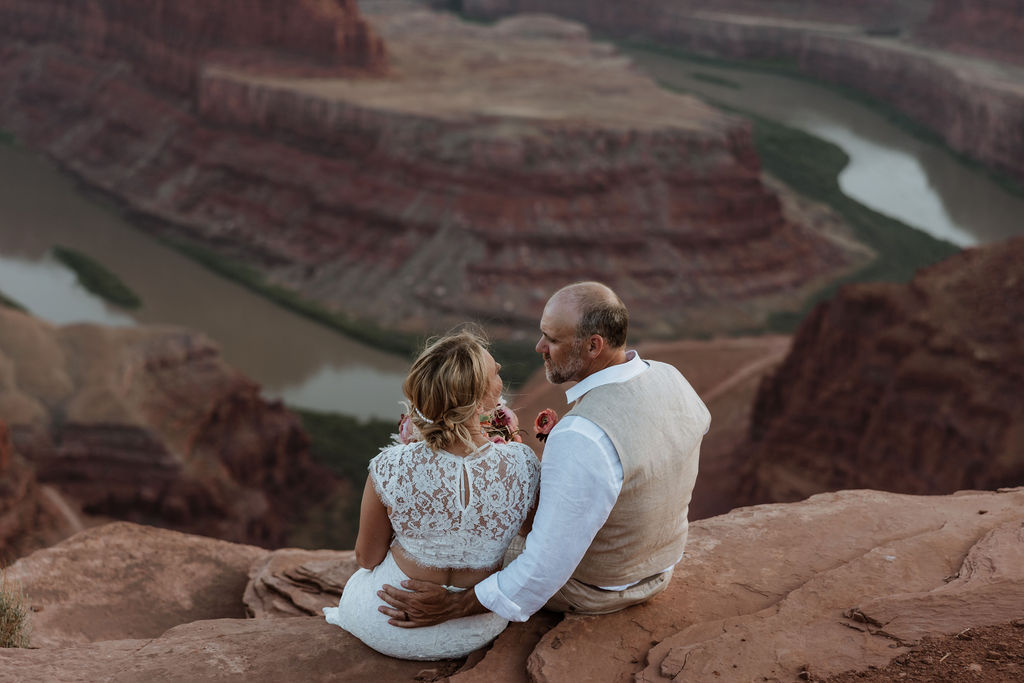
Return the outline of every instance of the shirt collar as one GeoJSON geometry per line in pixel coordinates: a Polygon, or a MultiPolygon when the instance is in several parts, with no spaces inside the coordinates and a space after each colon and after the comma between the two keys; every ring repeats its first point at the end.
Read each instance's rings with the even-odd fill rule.
{"type": "Polygon", "coordinates": [[[571,404],[578,400],[590,390],[606,384],[619,383],[632,379],[646,370],[649,366],[643,361],[635,350],[628,350],[626,356],[626,362],[605,368],[585,378],[566,391],[567,403],[571,404]]]}

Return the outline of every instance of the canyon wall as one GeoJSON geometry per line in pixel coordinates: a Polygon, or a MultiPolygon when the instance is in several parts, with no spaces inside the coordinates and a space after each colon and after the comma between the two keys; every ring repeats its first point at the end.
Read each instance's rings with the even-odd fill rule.
{"type": "Polygon", "coordinates": [[[192,93],[200,66],[210,58],[248,62],[255,59],[266,68],[273,63],[302,71],[315,67],[315,74],[341,70],[379,72],[387,67],[383,43],[362,19],[355,0],[299,0],[287,3],[272,0],[246,1],[244,8],[229,0],[149,0],[143,4],[129,0],[46,0],[42,2],[0,0],[0,37],[37,43],[58,42],[74,52],[90,57],[127,61],[135,73],[150,83],[185,95],[192,93]]]}
{"type": "Polygon", "coordinates": [[[0,308],[0,415],[9,427],[14,450],[33,466],[35,479],[56,489],[85,517],[126,519],[260,545],[280,545],[309,502],[323,499],[332,488],[332,475],[309,461],[308,440],[297,418],[282,406],[261,400],[259,387],[226,364],[210,341],[199,334],[171,328],[110,328],[87,324],[55,327],[18,312],[0,308]]]}
{"type": "Polygon", "coordinates": [[[662,91],[607,45],[592,43],[579,25],[547,18],[514,19],[486,28],[422,9],[369,15],[373,32],[388,44],[389,72],[377,78],[303,78],[209,53],[198,66],[190,98],[150,87],[128,54],[78,54],[57,29],[43,42],[35,32],[0,46],[0,125],[31,146],[44,150],[82,180],[124,201],[149,229],[165,235],[187,237],[254,266],[270,280],[335,310],[401,331],[437,330],[470,318],[486,321],[495,335],[531,335],[548,293],[573,279],[602,279],[632,303],[636,331],[660,335],[757,327],[771,311],[798,308],[804,296],[867,258],[788,215],[785,202],[764,184],[748,124],[694,100],[662,91]]]}
{"type": "Polygon", "coordinates": [[[34,470],[14,449],[10,436],[10,428],[0,419],[0,568],[7,566],[12,559],[56,542],[82,528],[75,518],[67,519],[61,513],[59,495],[39,484],[34,470]]]}
{"type": "Polygon", "coordinates": [[[763,12],[760,16],[730,13],[716,4],[714,13],[687,3],[667,3],[644,0],[634,3],[560,1],[552,3],[529,0],[466,0],[465,9],[472,16],[490,17],[515,11],[550,12],[581,21],[612,36],[658,42],[695,54],[738,60],[787,62],[805,75],[860,92],[891,106],[945,141],[953,149],[1024,184],[1024,90],[1020,86],[1024,73],[1011,66],[956,58],[944,48],[958,45],[959,21],[975,12],[991,25],[1001,21],[1004,25],[990,36],[980,27],[963,40],[976,47],[992,46],[987,56],[996,57],[1020,48],[999,47],[1012,41],[999,36],[1018,36],[1021,17],[1019,2],[985,3],[976,11],[974,3],[963,3],[971,8],[960,13],[939,3],[926,25],[920,8],[895,23],[893,35],[873,36],[867,17],[856,24],[816,24],[794,21],[786,10],[763,12]],[[936,49],[900,36],[902,28],[930,37],[936,49]]]}
{"type": "Polygon", "coordinates": [[[1021,39],[1024,34],[1024,0],[934,0],[932,12],[925,23],[915,31],[915,37],[945,49],[1002,61],[1024,64],[1024,43],[1021,39]]]}
{"type": "Polygon", "coordinates": [[[1019,265],[1024,261],[1024,237],[1006,243],[967,251],[919,272],[911,283],[858,285],[844,288],[836,298],[817,307],[799,329],[790,354],[774,374],[762,382],[754,407],[749,439],[736,450],[749,460],[741,503],[798,500],[817,492],[842,488],[872,488],[932,495],[970,488],[987,489],[1019,485],[1024,479],[1024,362],[1024,276],[1019,265]]]}
{"type": "MultiPolygon", "coordinates": [[[[916,26],[928,16],[933,0],[775,0],[768,2],[761,0],[672,0],[660,2],[640,1],[629,6],[608,2],[584,3],[574,0],[461,0],[460,4],[464,11],[476,17],[494,19],[511,13],[544,12],[575,18],[595,26],[642,29],[642,34],[655,29],[660,24],[650,23],[653,18],[669,23],[678,15],[707,12],[779,19],[796,22],[812,22],[849,25],[869,29],[916,26]]],[[[444,0],[437,0],[434,4],[452,5],[444,0]]]]}

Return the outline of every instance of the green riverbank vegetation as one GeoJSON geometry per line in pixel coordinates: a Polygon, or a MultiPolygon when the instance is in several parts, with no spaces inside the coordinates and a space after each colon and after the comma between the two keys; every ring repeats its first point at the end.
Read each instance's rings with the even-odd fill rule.
{"type": "MultiPolygon", "coordinates": [[[[836,280],[807,298],[798,311],[772,313],[763,329],[743,330],[743,335],[763,332],[792,333],[814,305],[835,295],[840,287],[850,283],[877,281],[908,282],[917,270],[947,258],[960,250],[956,246],[869,208],[846,195],[839,186],[839,175],[849,162],[849,157],[839,146],[812,135],[749,112],[694,94],[722,110],[749,119],[752,123],[754,143],[765,171],[783,182],[799,194],[827,204],[841,216],[859,241],[870,247],[877,255],[873,261],[857,271],[836,280]]],[[[630,49],[644,49],[689,62],[690,56],[667,48],[630,45],[630,49]]],[[[743,68],[737,64],[697,57],[694,62],[743,68]]],[[[790,75],[785,68],[773,62],[759,70],[779,72],[790,75]]],[[[662,82],[662,87],[668,90],[695,94],[662,82]]]]}
{"type": "MultiPolygon", "coordinates": [[[[357,319],[339,312],[330,310],[321,304],[304,298],[295,291],[268,282],[264,276],[252,267],[193,242],[175,238],[164,240],[168,244],[212,271],[230,279],[292,311],[378,349],[402,355],[412,360],[421,350],[428,335],[407,333],[384,329],[370,321],[357,319]]],[[[534,352],[534,342],[517,342],[494,340],[491,344],[491,352],[502,366],[502,377],[510,386],[520,386],[541,364],[540,357],[534,352]]],[[[477,320],[479,324],[487,331],[488,320],[477,320]]],[[[446,331],[436,330],[435,335],[446,331]]]]}
{"type": "Polygon", "coordinates": [[[784,182],[798,193],[830,205],[849,225],[857,239],[873,249],[877,255],[874,261],[857,271],[832,283],[809,298],[799,312],[774,314],[768,321],[769,331],[792,333],[814,304],[833,296],[842,285],[858,282],[878,281],[905,282],[910,280],[918,269],[948,258],[959,250],[956,246],[875,211],[852,199],[841,191],[838,180],[839,174],[849,161],[847,154],[838,146],[806,133],[748,113],[739,112],[753,121],[754,141],[765,171],[784,182]]]}
{"type": "Polygon", "coordinates": [[[138,309],[142,303],[138,296],[113,273],[92,258],[78,251],[60,246],[54,246],[53,251],[55,258],[63,263],[75,273],[80,284],[90,292],[111,303],[127,309],[138,309]]]}
{"type": "Polygon", "coordinates": [[[696,80],[720,86],[738,90],[742,88],[737,82],[712,74],[701,72],[691,72],[690,76],[696,80]]]}

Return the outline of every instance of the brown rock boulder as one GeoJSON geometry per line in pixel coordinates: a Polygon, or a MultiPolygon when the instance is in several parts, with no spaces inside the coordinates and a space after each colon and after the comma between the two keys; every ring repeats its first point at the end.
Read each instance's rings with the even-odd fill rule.
{"type": "MultiPolygon", "coordinates": [[[[181,587],[159,572],[139,573],[144,566],[182,546],[180,534],[151,530],[162,543],[118,545],[140,529],[119,524],[82,535],[97,552],[105,547],[124,555],[137,548],[132,572],[103,570],[96,552],[86,555],[87,576],[96,578],[90,589],[119,596],[105,609],[126,625],[110,636],[134,638],[28,650],[0,650],[0,680],[220,680],[228,676],[254,680],[433,680],[451,675],[455,681],[532,680],[536,681],[793,680],[885,664],[922,638],[1011,621],[1024,611],[1021,513],[1024,508],[1024,488],[997,492],[962,492],[952,496],[922,497],[867,491],[821,494],[801,503],[754,506],[693,523],[687,552],[668,590],[646,604],[601,617],[538,615],[527,623],[511,626],[487,649],[462,662],[423,663],[398,661],[381,656],[318,617],[249,620],[221,619],[183,624],[145,641],[131,629],[152,627],[153,604],[140,597],[126,601],[127,593],[160,595],[181,587]]],[[[246,553],[261,553],[255,548],[227,551],[228,544],[198,538],[207,550],[217,546],[217,556],[233,557],[223,569],[241,583],[246,553]]],[[[79,577],[72,562],[52,571],[38,562],[31,574],[65,588],[79,577]]],[[[278,558],[281,568],[299,561],[308,568],[316,561],[285,553],[278,558]]],[[[183,617],[185,599],[177,594],[169,610],[183,617]]],[[[241,609],[241,598],[234,588],[217,596],[235,595],[235,609],[241,609]]],[[[99,607],[89,615],[93,622],[105,618],[99,607]]]]}
{"type": "Polygon", "coordinates": [[[270,545],[282,545],[292,521],[302,511],[302,502],[321,499],[332,488],[333,476],[309,460],[308,439],[297,417],[280,404],[263,401],[258,386],[225,363],[214,343],[200,334],[179,329],[150,327],[114,328],[86,324],[55,327],[24,314],[0,309],[0,417],[8,423],[15,449],[34,465],[39,481],[56,487],[87,515],[155,523],[182,530],[234,540],[270,545]]]}
{"type": "Polygon", "coordinates": [[[260,620],[224,619],[196,622],[176,627],[154,639],[114,640],[54,649],[0,651],[0,683],[22,683],[29,681],[109,681],[113,683],[134,683],[154,681],[182,683],[209,681],[242,680],[252,683],[279,683],[283,681],[377,683],[384,681],[432,681],[442,679],[459,668],[459,662],[421,662],[397,660],[375,653],[351,635],[319,618],[303,618],[260,620]]]}
{"type": "Polygon", "coordinates": [[[249,565],[269,552],[263,549],[122,522],[86,530],[63,542],[20,559],[8,569],[8,577],[21,585],[31,610],[31,646],[45,649],[88,642],[156,637],[174,626],[204,619],[245,616],[242,598],[247,584],[249,565]]]}
{"type": "Polygon", "coordinates": [[[750,507],[692,524],[686,555],[666,592],[645,605],[602,617],[568,617],[546,634],[529,659],[529,674],[537,681],[586,680],[627,681],[696,680],[796,680],[803,669],[819,675],[882,664],[899,654],[914,640],[895,642],[881,628],[854,623],[846,616],[871,600],[892,601],[907,593],[919,593],[920,601],[904,603],[920,635],[956,632],[967,627],[1009,621],[1024,608],[1019,598],[1020,570],[1011,565],[999,567],[998,580],[1008,597],[1004,599],[995,592],[958,592],[962,603],[950,609],[961,617],[948,618],[936,601],[929,596],[951,590],[946,580],[970,564],[970,553],[987,558],[1017,557],[1012,534],[991,531],[1019,525],[1024,505],[1024,488],[1002,493],[966,493],[943,497],[916,497],[868,491],[849,491],[815,496],[801,503],[750,507]],[[1000,549],[992,549],[989,536],[999,537],[1000,549]],[[850,625],[863,629],[854,638],[850,625]],[[964,603],[976,609],[968,617],[964,603]]]}
{"type": "Polygon", "coordinates": [[[790,354],[775,374],[760,386],[748,440],[736,450],[749,458],[749,473],[740,498],[747,503],[798,500],[816,492],[844,488],[867,488],[926,494],[1019,485],[1024,479],[1024,351],[1024,280],[1019,269],[1024,256],[1024,237],[997,245],[965,251],[933,267],[920,271],[910,284],[862,285],[844,288],[836,298],[817,307],[797,332],[790,354]]]}
{"type": "Polygon", "coordinates": [[[354,551],[280,549],[270,553],[250,567],[249,580],[243,598],[247,615],[256,618],[322,615],[321,608],[336,606],[348,579],[358,568],[354,551]]]}

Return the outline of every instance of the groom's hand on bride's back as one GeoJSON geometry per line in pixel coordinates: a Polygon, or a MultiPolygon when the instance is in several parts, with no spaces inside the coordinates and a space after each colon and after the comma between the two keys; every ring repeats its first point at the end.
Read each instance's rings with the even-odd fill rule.
{"type": "Polygon", "coordinates": [[[413,628],[434,625],[456,618],[482,613],[487,611],[477,600],[473,589],[457,592],[450,591],[443,586],[430,582],[410,579],[402,582],[402,589],[386,584],[378,592],[378,596],[387,604],[377,607],[379,611],[390,617],[389,624],[403,628],[413,628]]]}

